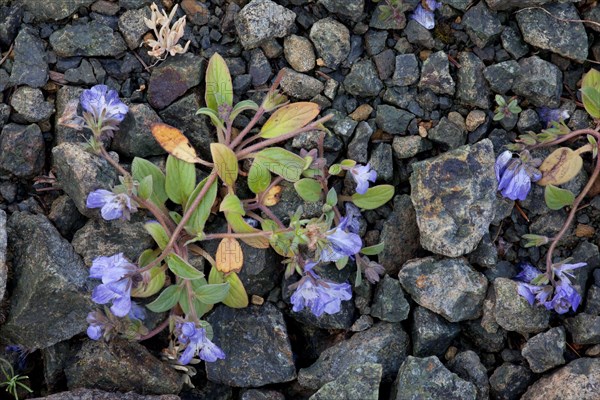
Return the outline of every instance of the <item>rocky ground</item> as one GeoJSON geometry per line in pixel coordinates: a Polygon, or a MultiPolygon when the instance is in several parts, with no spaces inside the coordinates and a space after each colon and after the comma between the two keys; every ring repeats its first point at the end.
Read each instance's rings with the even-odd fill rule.
{"type": "MultiPolygon", "coordinates": [[[[368,0],[235,0],[182,0],[176,17],[188,16],[183,41],[191,40],[190,50],[156,65],[142,44],[151,0],[0,0],[0,98],[0,298],[3,302],[0,342],[20,346],[24,354],[6,353],[34,391],[29,398],[68,399],[324,399],[600,399],[600,255],[597,244],[600,225],[600,183],[594,187],[573,228],[560,245],[556,256],[589,263],[576,272],[577,287],[584,300],[577,312],[560,316],[540,308],[532,308],[516,293],[515,264],[522,259],[542,266],[545,248],[524,248],[520,236],[528,232],[554,235],[567,215],[547,209],[539,186],[520,205],[522,213],[492,190],[495,186],[494,158],[517,134],[543,128],[536,107],[561,107],[569,112],[571,129],[592,126],[577,97],[578,81],[600,58],[600,10],[595,1],[509,0],[443,0],[432,31],[407,18],[419,1],[407,0],[406,18],[380,20],[377,5],[368,0]],[[105,222],[85,208],[87,192],[115,181],[116,172],[77,145],[84,139],[77,131],[56,124],[67,103],[92,85],[103,83],[118,91],[131,110],[109,148],[126,164],[134,155],[163,162],[165,152],[150,138],[149,125],[159,120],[182,129],[202,155],[214,139],[207,120],[194,112],[203,105],[203,74],[208,58],[217,51],[226,59],[234,80],[236,99],[260,99],[278,70],[289,69],[281,88],[291,99],[316,101],[324,114],[334,114],[325,146],[329,161],[348,157],[376,168],[379,182],[394,183],[397,195],[389,205],[364,214],[363,237],[368,245],[384,240],[387,246],[379,258],[387,274],[377,285],[362,284],[338,314],[317,319],[308,312],[293,313],[277,254],[245,247],[246,263],[241,275],[249,293],[266,298],[266,304],[236,311],[220,305],[208,317],[227,360],[199,367],[194,390],[183,386],[180,374],[159,360],[159,351],[167,342],[160,336],[142,345],[131,341],[93,342],[85,334],[87,314],[92,307],[88,269],[93,257],[121,252],[133,260],[153,243],[137,214],[132,223],[105,222]],[[493,121],[494,95],[517,96],[523,111],[499,122],[493,121]],[[424,200],[435,195],[443,200],[433,205],[424,200]]],[[[303,202],[288,187],[274,212],[283,217],[303,202]]],[[[315,135],[305,134],[287,144],[294,149],[316,147],[315,135]]],[[[585,184],[591,163],[588,157],[583,172],[566,186],[577,193],[585,184]]],[[[349,280],[354,271],[330,271],[329,280],[349,280]]],[[[163,0],[169,10],[176,0],[163,0]]],[[[249,119],[237,118],[240,127],[249,119]]]]}

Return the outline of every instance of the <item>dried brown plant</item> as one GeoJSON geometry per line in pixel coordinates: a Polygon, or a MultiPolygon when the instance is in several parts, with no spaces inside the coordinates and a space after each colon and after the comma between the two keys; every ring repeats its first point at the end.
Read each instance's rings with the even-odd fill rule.
{"type": "Polygon", "coordinates": [[[160,61],[164,60],[169,54],[172,56],[185,53],[189,47],[190,41],[187,42],[183,48],[178,42],[183,36],[186,23],[186,15],[180,18],[171,26],[171,22],[177,11],[178,5],[174,6],[168,16],[164,8],[161,13],[157,5],[154,3],[150,6],[152,13],[150,19],[144,18],[145,24],[154,31],[155,39],[149,39],[145,42],[152,49],[147,53],[160,61]]]}

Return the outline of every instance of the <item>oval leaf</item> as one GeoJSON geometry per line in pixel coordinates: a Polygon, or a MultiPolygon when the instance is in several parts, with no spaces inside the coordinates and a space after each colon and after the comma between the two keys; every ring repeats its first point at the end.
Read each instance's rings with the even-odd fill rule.
{"type": "MultiPolygon", "coordinates": [[[[243,217],[239,214],[233,213],[225,213],[226,219],[231,226],[234,232],[239,233],[253,233],[260,232],[260,230],[254,228],[244,221],[243,217]]],[[[269,248],[269,239],[265,236],[257,236],[240,239],[249,245],[256,248],[269,248]]]]}
{"type": "Polygon", "coordinates": [[[151,176],[152,178],[152,193],[150,197],[151,201],[160,207],[168,198],[165,189],[165,175],[156,165],[142,158],[134,157],[131,168],[133,178],[139,182],[142,182],[146,177],[151,176]]]}
{"type": "Polygon", "coordinates": [[[210,148],[216,171],[221,179],[226,185],[231,186],[234,184],[237,179],[238,173],[238,161],[236,155],[230,148],[223,144],[219,143],[211,143],[210,148]]]}
{"type": "MultiPolygon", "coordinates": [[[[218,188],[217,182],[215,180],[208,190],[198,206],[193,212],[186,226],[186,230],[193,235],[197,235],[203,232],[205,224],[209,217],[213,205],[216,199],[218,188]]],[[[198,183],[198,184],[190,196],[185,208],[186,210],[190,208],[195,199],[203,188],[208,178],[205,179],[198,183]]]]}
{"type": "Polygon", "coordinates": [[[220,105],[225,104],[232,106],[233,100],[233,93],[232,82],[229,70],[225,61],[217,52],[210,59],[207,68],[205,82],[206,84],[205,99],[207,107],[218,113],[218,109],[220,105]]]}
{"type": "Polygon", "coordinates": [[[220,206],[219,211],[229,213],[229,212],[241,215],[245,215],[245,210],[244,212],[243,206],[240,200],[236,195],[232,194],[227,194],[222,201],[220,206]]]}
{"type": "Polygon", "coordinates": [[[558,210],[566,206],[572,205],[575,200],[575,196],[571,191],[564,189],[559,188],[550,184],[545,187],[545,201],[548,207],[552,210],[558,210]]]}
{"type": "Polygon", "coordinates": [[[194,289],[194,293],[197,299],[201,302],[207,304],[215,304],[224,300],[228,295],[230,288],[230,284],[227,282],[217,284],[209,284],[200,286],[194,289]]]}
{"type": "Polygon", "coordinates": [[[155,123],[151,125],[151,131],[153,136],[165,151],[181,160],[191,163],[195,163],[199,161],[196,152],[187,139],[179,129],[163,123],[155,123]]]}
{"type": "Polygon", "coordinates": [[[384,249],[384,242],[381,242],[381,243],[371,246],[363,248],[360,252],[365,255],[376,255],[381,253],[384,249]]]}
{"type": "Polygon", "coordinates": [[[261,193],[268,188],[271,182],[271,174],[268,169],[260,159],[255,158],[249,170],[247,180],[248,186],[253,193],[257,194],[261,193]]]}
{"type": "Polygon", "coordinates": [[[162,226],[157,221],[153,221],[144,224],[144,228],[153,238],[159,247],[160,249],[164,249],[168,243],[170,238],[162,226]]]}
{"type": "Polygon", "coordinates": [[[358,207],[364,209],[370,210],[375,209],[381,206],[389,201],[393,197],[394,193],[394,187],[391,185],[380,185],[368,189],[365,194],[360,194],[356,193],[352,195],[352,202],[358,207]]]}
{"type": "Polygon", "coordinates": [[[582,168],[583,162],[582,158],[574,151],[569,148],[563,147],[556,150],[547,157],[539,168],[543,175],[541,179],[537,183],[540,185],[545,186],[550,184],[559,185],[568,182],[576,176],[582,168]]]}
{"type": "Polygon", "coordinates": [[[194,164],[186,162],[174,157],[170,156],[167,158],[166,169],[166,179],[165,188],[168,196],[175,204],[185,204],[193,191],[196,183],[196,173],[194,164]]]}
{"type": "Polygon", "coordinates": [[[288,181],[295,182],[299,180],[305,167],[305,163],[303,158],[291,152],[279,147],[275,147],[273,148],[267,148],[256,154],[255,158],[260,160],[259,162],[270,171],[288,181]]]}
{"type": "Polygon", "coordinates": [[[242,282],[235,272],[231,273],[224,277],[224,281],[230,284],[229,292],[227,296],[222,302],[229,307],[234,308],[243,308],[248,306],[248,296],[242,282]]]}
{"type": "Polygon", "coordinates": [[[582,87],[581,90],[583,103],[586,110],[593,118],[600,118],[600,90],[596,88],[592,87],[582,87]]]}
{"type": "Polygon", "coordinates": [[[216,266],[217,270],[221,272],[228,273],[233,271],[238,272],[241,270],[244,259],[242,249],[238,241],[234,238],[223,238],[218,246],[215,258],[216,266]]]}
{"type": "Polygon", "coordinates": [[[152,302],[146,305],[147,308],[154,312],[164,312],[169,310],[176,305],[179,301],[182,292],[182,288],[177,285],[173,285],[168,287],[152,302]]]}
{"type": "Polygon", "coordinates": [[[176,254],[172,253],[167,258],[167,263],[170,270],[176,275],[181,278],[192,280],[204,278],[204,274],[196,269],[176,254]]]}
{"type": "Polygon", "coordinates": [[[306,202],[314,202],[319,201],[321,197],[322,187],[320,183],[313,179],[304,178],[294,183],[294,187],[299,196],[306,202]]]}
{"type": "Polygon", "coordinates": [[[316,117],[320,112],[319,107],[317,104],[309,102],[300,102],[283,106],[274,113],[271,116],[263,126],[260,133],[260,137],[265,138],[274,138],[304,127],[316,117]]]}

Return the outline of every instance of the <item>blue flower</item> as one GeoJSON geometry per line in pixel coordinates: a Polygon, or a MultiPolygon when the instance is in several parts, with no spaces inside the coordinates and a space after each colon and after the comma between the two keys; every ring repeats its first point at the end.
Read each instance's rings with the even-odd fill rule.
{"type": "Polygon", "coordinates": [[[524,200],[528,194],[531,188],[531,182],[535,182],[541,179],[542,175],[540,171],[536,169],[532,162],[528,160],[529,156],[527,152],[522,152],[520,158],[513,158],[513,154],[507,150],[500,154],[497,159],[495,165],[495,171],[498,184],[498,189],[504,197],[514,200],[524,200]]]}
{"type": "Polygon", "coordinates": [[[520,262],[517,266],[522,270],[513,278],[521,282],[530,283],[534,279],[542,273],[536,268],[529,263],[525,262],[520,262]]]}
{"type": "Polygon", "coordinates": [[[363,166],[358,164],[350,169],[351,175],[354,179],[357,185],[356,192],[360,194],[365,194],[369,187],[369,182],[375,182],[377,177],[377,172],[371,169],[370,164],[363,166]]]}
{"type": "Polygon", "coordinates": [[[434,11],[441,8],[442,7],[442,3],[435,0],[425,0],[425,4],[428,9],[432,11],[434,11]]]}
{"type": "Polygon", "coordinates": [[[574,278],[574,275],[570,271],[583,267],[587,265],[587,263],[579,263],[575,264],[562,264],[557,266],[553,266],[553,271],[557,278],[563,281],[571,282],[569,278],[574,278]]]}
{"type": "Polygon", "coordinates": [[[87,334],[90,339],[94,340],[98,340],[103,337],[103,336],[108,329],[109,322],[107,317],[103,313],[99,311],[92,311],[87,315],[86,320],[89,325],[87,329],[87,334]]]}
{"type": "Polygon", "coordinates": [[[344,226],[340,225],[341,229],[344,229],[351,233],[359,234],[360,229],[360,220],[361,214],[360,209],[351,202],[347,202],[345,206],[346,210],[346,216],[345,214],[346,219],[344,222],[344,226]]]}
{"type": "Polygon", "coordinates": [[[176,328],[179,333],[178,339],[181,344],[186,346],[178,361],[183,365],[187,365],[197,353],[201,359],[208,362],[213,362],[219,359],[225,359],[225,353],[207,337],[205,328],[198,327],[192,322],[185,322],[181,323],[178,323],[176,328]]]}
{"type": "Polygon", "coordinates": [[[102,256],[94,259],[90,271],[90,278],[101,279],[103,283],[96,287],[92,293],[92,300],[98,304],[105,304],[112,302],[113,304],[110,309],[113,314],[118,317],[123,317],[129,314],[132,308],[131,297],[131,291],[133,283],[132,279],[137,274],[137,267],[126,259],[121,253],[108,257],[102,256]]]}
{"type": "Polygon", "coordinates": [[[555,294],[551,301],[545,304],[547,309],[554,309],[559,314],[563,314],[569,311],[569,307],[574,311],[576,311],[581,301],[581,297],[577,291],[573,288],[568,280],[560,280],[555,288],[555,294]]]}
{"type": "MultiPolygon", "coordinates": [[[[434,29],[435,25],[435,18],[434,11],[423,7],[421,3],[419,3],[416,8],[412,14],[410,18],[414,20],[428,30],[434,29]]],[[[432,3],[436,3],[434,0],[432,3]]]]}
{"type": "Polygon", "coordinates": [[[346,257],[353,256],[361,250],[362,246],[362,241],[359,235],[355,233],[345,231],[345,229],[348,225],[352,226],[350,218],[347,216],[342,219],[337,227],[327,232],[326,237],[326,241],[321,250],[320,257],[320,261],[325,262],[334,262],[346,257]]]}
{"type": "Polygon", "coordinates": [[[547,299],[552,295],[552,286],[548,285],[542,286],[534,285],[527,283],[522,282],[518,282],[518,286],[517,291],[522,296],[533,306],[537,299],[538,304],[546,305],[547,299]]]}
{"type": "Polygon", "coordinates": [[[540,118],[544,124],[544,128],[550,126],[552,122],[558,122],[563,121],[569,118],[571,116],[567,110],[559,109],[551,109],[547,107],[540,107],[537,111],[540,118]]]}
{"type": "Polygon", "coordinates": [[[106,132],[110,135],[114,131],[118,129],[117,126],[124,119],[128,112],[128,107],[119,98],[118,93],[114,90],[110,90],[106,85],[96,85],[90,89],[84,90],[80,97],[80,101],[84,111],[84,118],[88,126],[94,133],[98,135],[102,132],[106,132]]]}
{"type": "Polygon", "coordinates": [[[136,205],[128,195],[124,193],[116,194],[107,190],[99,189],[90,193],[87,198],[86,205],[87,208],[101,208],[101,215],[106,220],[113,220],[118,219],[129,220],[131,213],[137,211],[136,205]]]}
{"type": "Polygon", "coordinates": [[[307,307],[316,317],[320,317],[323,313],[330,314],[335,314],[339,312],[341,307],[341,301],[351,299],[352,295],[351,286],[347,283],[336,283],[322,279],[318,275],[313,272],[308,272],[297,284],[295,292],[291,295],[291,302],[293,305],[293,311],[298,312],[307,307]]]}

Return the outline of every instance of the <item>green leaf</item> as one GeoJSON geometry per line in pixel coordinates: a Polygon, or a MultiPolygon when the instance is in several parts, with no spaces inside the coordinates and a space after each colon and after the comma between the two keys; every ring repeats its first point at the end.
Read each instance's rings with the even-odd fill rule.
{"type": "Polygon", "coordinates": [[[232,82],[228,67],[224,59],[217,53],[216,53],[210,58],[206,73],[205,84],[206,84],[205,99],[207,107],[218,113],[218,109],[220,105],[225,104],[232,106],[233,102],[233,93],[232,82]]]}
{"type": "Polygon", "coordinates": [[[238,161],[236,155],[230,148],[223,144],[219,143],[211,143],[210,148],[215,168],[219,176],[224,183],[229,186],[233,185],[237,179],[238,173],[238,161]]]}
{"type": "Polygon", "coordinates": [[[332,207],[336,205],[337,205],[338,200],[337,193],[335,190],[336,189],[331,188],[327,194],[326,199],[326,204],[332,207]]]}
{"type": "MultiPolygon", "coordinates": [[[[197,235],[203,232],[205,224],[208,219],[217,195],[218,187],[216,180],[207,191],[197,208],[193,212],[186,226],[186,230],[193,235],[197,235]]],[[[196,198],[202,190],[207,182],[208,178],[206,178],[200,181],[190,196],[184,210],[189,209],[196,198]]]]}
{"type": "Polygon", "coordinates": [[[215,126],[223,131],[225,130],[225,127],[222,120],[221,120],[219,116],[215,111],[210,108],[204,107],[205,108],[201,108],[195,113],[198,115],[205,115],[209,117],[215,126]]]}
{"type": "Polygon", "coordinates": [[[169,310],[175,306],[179,301],[182,292],[182,288],[177,285],[171,285],[163,290],[156,300],[146,305],[147,308],[154,312],[164,312],[169,310]]]}
{"type": "Polygon", "coordinates": [[[241,215],[245,215],[245,210],[244,212],[243,206],[240,200],[236,195],[232,194],[227,194],[222,201],[220,206],[219,211],[229,213],[229,212],[241,215]]]}
{"type": "Polygon", "coordinates": [[[230,115],[229,120],[233,122],[237,116],[241,113],[245,111],[252,110],[256,111],[259,107],[254,101],[250,100],[245,100],[236,104],[233,109],[230,115]]]}
{"type": "Polygon", "coordinates": [[[582,98],[584,106],[589,115],[595,118],[600,118],[600,90],[596,88],[592,87],[582,87],[581,90],[582,94],[582,98]]]}
{"type": "Polygon", "coordinates": [[[150,199],[153,190],[152,188],[153,184],[151,175],[148,175],[140,181],[138,188],[138,194],[142,199],[146,200],[150,199]]]}
{"type": "Polygon", "coordinates": [[[558,210],[568,205],[572,205],[575,199],[574,195],[571,191],[564,189],[559,188],[550,184],[545,187],[545,201],[548,207],[552,210],[558,210]]]}
{"type": "Polygon", "coordinates": [[[349,258],[350,257],[346,256],[336,261],[335,264],[337,269],[340,270],[342,269],[347,265],[349,258]]]}
{"type": "Polygon", "coordinates": [[[248,186],[253,193],[257,194],[261,193],[267,189],[271,182],[271,174],[261,159],[255,158],[249,170],[247,180],[248,186]]]}
{"type": "Polygon", "coordinates": [[[152,221],[154,222],[149,222],[144,224],[145,229],[153,238],[159,247],[160,249],[164,249],[167,245],[170,239],[168,235],[162,226],[158,222],[152,221]]]}
{"type": "Polygon", "coordinates": [[[342,166],[339,164],[334,164],[330,166],[328,171],[330,175],[339,175],[342,171],[342,166]]]}
{"type": "Polygon", "coordinates": [[[193,191],[196,183],[196,173],[194,164],[188,163],[170,155],[167,159],[166,168],[166,192],[168,196],[174,203],[182,205],[182,204],[186,203],[190,195],[193,191]]]}
{"type": "Polygon", "coordinates": [[[296,102],[298,103],[289,104],[280,108],[266,121],[261,130],[260,137],[265,138],[273,138],[278,137],[304,127],[316,117],[320,112],[319,107],[316,103],[306,102],[296,102]]]}
{"type": "Polygon", "coordinates": [[[304,178],[294,183],[294,187],[299,196],[306,202],[317,202],[321,197],[322,188],[321,184],[317,181],[313,179],[304,178]]]}
{"type": "Polygon", "coordinates": [[[224,300],[228,295],[230,288],[230,284],[226,282],[218,284],[210,284],[204,285],[194,289],[194,293],[198,300],[206,304],[215,304],[220,302],[224,300]]]}
{"type": "Polygon", "coordinates": [[[527,242],[524,245],[525,248],[533,247],[537,247],[548,243],[550,241],[549,240],[546,236],[542,236],[533,234],[524,234],[521,238],[527,242]]]}
{"type": "Polygon", "coordinates": [[[352,168],[356,165],[356,161],[348,159],[344,159],[346,160],[342,160],[340,163],[341,166],[347,168],[352,168]]]}
{"type": "Polygon", "coordinates": [[[499,121],[503,119],[504,118],[504,114],[501,112],[497,112],[499,113],[494,114],[493,120],[495,121],[499,121]]]}
{"type": "Polygon", "coordinates": [[[356,193],[352,195],[352,202],[358,207],[363,209],[370,210],[375,209],[383,205],[389,201],[393,197],[394,193],[394,187],[391,185],[380,185],[368,189],[366,193],[362,194],[356,193]]]}
{"type": "MultiPolygon", "coordinates": [[[[227,222],[230,224],[234,232],[239,233],[254,233],[261,231],[252,227],[243,219],[242,215],[236,213],[230,212],[225,213],[227,222]]],[[[242,241],[251,246],[257,248],[269,248],[269,241],[266,236],[258,236],[253,237],[249,237],[241,238],[242,241]]]]}
{"type": "Polygon", "coordinates": [[[506,106],[506,101],[503,96],[502,96],[498,94],[495,97],[495,101],[497,105],[501,107],[506,106]]]}
{"type": "Polygon", "coordinates": [[[596,140],[594,136],[590,135],[587,135],[588,142],[592,145],[592,150],[593,158],[596,158],[598,154],[598,145],[596,140]]]}
{"type": "Polygon", "coordinates": [[[222,279],[226,282],[229,283],[230,287],[227,297],[221,302],[229,307],[234,308],[244,308],[248,306],[248,296],[243,284],[236,273],[231,273],[226,276],[222,279]]]}
{"type": "Polygon", "coordinates": [[[165,189],[165,175],[156,165],[142,158],[135,157],[133,160],[131,169],[133,178],[139,182],[141,182],[145,177],[150,176],[152,177],[152,194],[150,198],[153,203],[160,206],[168,199],[165,189]]]}
{"type": "Polygon", "coordinates": [[[186,279],[193,280],[203,278],[204,274],[192,266],[176,254],[172,253],[167,256],[167,263],[170,270],[176,275],[181,278],[186,279]]]}
{"type": "Polygon", "coordinates": [[[584,88],[590,87],[598,89],[600,88],[600,73],[598,70],[594,69],[590,69],[584,76],[582,80],[582,84],[581,87],[584,88]]]}
{"type": "Polygon", "coordinates": [[[279,147],[274,147],[272,148],[267,148],[256,154],[255,158],[260,159],[261,164],[273,173],[292,183],[298,181],[302,175],[305,164],[303,158],[291,152],[279,147]]]}
{"type": "Polygon", "coordinates": [[[579,154],[567,147],[561,147],[552,152],[543,162],[539,169],[543,175],[541,179],[537,183],[542,186],[545,186],[549,184],[558,185],[568,182],[578,174],[583,165],[583,161],[579,154]]]}
{"type": "Polygon", "coordinates": [[[381,253],[384,249],[384,241],[380,243],[372,246],[366,247],[361,250],[361,253],[365,255],[376,255],[381,253]]]}
{"type": "MultiPolygon", "coordinates": [[[[190,281],[191,283],[192,295],[190,296],[192,301],[192,306],[198,318],[201,318],[205,314],[212,309],[213,305],[203,303],[196,298],[193,292],[199,287],[209,284],[204,277],[200,279],[190,281]]],[[[186,315],[191,314],[191,310],[187,293],[180,297],[179,304],[186,315]]]]}

